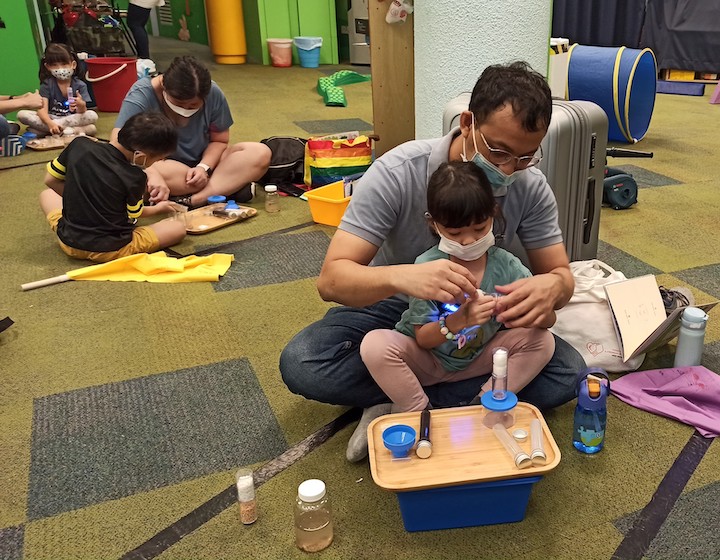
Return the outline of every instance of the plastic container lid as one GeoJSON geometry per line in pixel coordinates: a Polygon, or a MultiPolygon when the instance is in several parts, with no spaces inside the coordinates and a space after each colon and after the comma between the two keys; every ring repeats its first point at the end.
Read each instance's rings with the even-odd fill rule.
{"type": "Polygon", "coordinates": [[[225,208],[225,210],[230,210],[239,209],[239,207],[235,201],[233,200],[229,200],[226,205],[225,208]]]}
{"type": "Polygon", "coordinates": [[[226,197],[222,195],[213,195],[209,197],[208,198],[208,203],[212,204],[215,203],[221,203],[226,201],[226,197]]]}
{"type": "Polygon", "coordinates": [[[518,428],[513,431],[512,434],[515,440],[522,442],[526,440],[528,436],[528,434],[526,430],[518,428]]]}
{"type": "Polygon", "coordinates": [[[298,488],[298,498],[306,502],[317,502],[325,496],[326,492],[326,487],[324,482],[318,479],[310,479],[301,483],[298,488]]]}
{"type": "Polygon", "coordinates": [[[506,391],[506,395],[504,399],[500,400],[494,399],[491,391],[486,391],[481,398],[481,403],[487,410],[495,412],[502,412],[509,411],[517,405],[518,399],[514,393],[510,391],[506,391]]]}
{"type": "Polygon", "coordinates": [[[268,193],[277,192],[277,186],[275,185],[266,185],[264,188],[265,192],[268,193]]]}

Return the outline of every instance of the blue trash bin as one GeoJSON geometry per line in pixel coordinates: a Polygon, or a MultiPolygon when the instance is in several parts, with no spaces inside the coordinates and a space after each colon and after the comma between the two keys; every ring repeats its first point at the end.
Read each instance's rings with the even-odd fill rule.
{"type": "Polygon", "coordinates": [[[308,68],[316,68],[319,66],[320,56],[320,51],[323,41],[322,37],[295,37],[293,41],[297,49],[300,65],[300,66],[308,68]]]}

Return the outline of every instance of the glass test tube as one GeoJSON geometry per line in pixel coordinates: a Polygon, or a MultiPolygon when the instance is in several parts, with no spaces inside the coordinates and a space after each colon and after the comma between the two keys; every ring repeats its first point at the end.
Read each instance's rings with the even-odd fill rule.
{"type": "Polygon", "coordinates": [[[502,443],[507,452],[513,460],[517,468],[521,469],[529,467],[533,464],[532,463],[530,456],[522,450],[512,436],[502,424],[495,424],[493,427],[493,431],[498,440],[502,443]]]}

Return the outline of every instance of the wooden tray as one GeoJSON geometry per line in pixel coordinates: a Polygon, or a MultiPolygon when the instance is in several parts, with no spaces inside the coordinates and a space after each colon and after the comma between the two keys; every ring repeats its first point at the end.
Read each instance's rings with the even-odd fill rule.
{"type": "MultiPolygon", "coordinates": [[[[65,148],[72,140],[79,137],[79,135],[61,135],[59,136],[48,136],[43,138],[39,138],[31,140],[26,143],[26,148],[37,151],[45,151],[65,148]]],[[[90,136],[84,136],[94,141],[98,140],[97,138],[90,136]]]]}
{"type": "Polygon", "coordinates": [[[247,217],[236,217],[232,218],[228,217],[216,216],[212,214],[213,210],[221,210],[225,208],[226,202],[212,204],[192,210],[187,212],[185,217],[187,233],[198,235],[207,233],[237,222],[242,221],[257,215],[257,210],[253,208],[245,206],[239,206],[239,210],[247,212],[247,217]]]}
{"type": "Polygon", "coordinates": [[[413,447],[407,459],[393,459],[392,454],[383,446],[382,433],[385,428],[397,424],[407,424],[419,432],[420,412],[392,414],[379,417],[368,426],[369,457],[372,476],[377,485],[387,490],[399,491],[420,490],[425,489],[541,475],[554,469],[560,461],[560,451],[540,411],[532,405],[520,402],[515,409],[515,424],[509,431],[519,428],[525,429],[528,433],[527,441],[517,443],[530,455],[530,422],[536,418],[540,420],[544,436],[544,448],[547,460],[545,465],[519,469],[490,429],[483,424],[485,409],[481,406],[471,406],[431,410],[430,438],[432,443],[432,455],[426,459],[418,458],[413,447]]]}

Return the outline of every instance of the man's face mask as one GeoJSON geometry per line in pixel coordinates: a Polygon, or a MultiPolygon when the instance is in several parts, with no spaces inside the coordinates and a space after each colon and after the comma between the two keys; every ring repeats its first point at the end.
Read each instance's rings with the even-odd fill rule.
{"type": "Polygon", "coordinates": [[[54,68],[49,70],[52,76],[59,80],[69,80],[73,77],[74,71],[73,67],[63,67],[59,68],[54,68]]]}
{"type": "MultiPolygon", "coordinates": [[[[508,186],[512,184],[519,176],[523,170],[516,170],[511,175],[507,175],[496,166],[487,160],[478,150],[476,139],[476,132],[474,118],[474,113],[472,119],[471,135],[473,140],[473,145],[475,153],[471,160],[474,164],[485,172],[492,187],[494,196],[498,197],[506,195],[508,186]]],[[[462,152],[461,157],[463,162],[467,162],[465,144],[465,140],[463,140],[462,152]]]]}
{"type": "Polygon", "coordinates": [[[169,101],[167,94],[164,90],[163,92],[163,97],[165,102],[172,111],[179,115],[183,117],[188,118],[192,116],[200,110],[200,107],[193,109],[187,109],[178,106],[169,101]]]}

